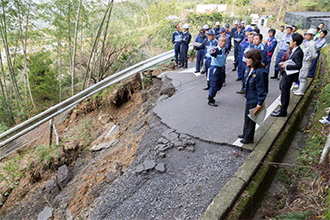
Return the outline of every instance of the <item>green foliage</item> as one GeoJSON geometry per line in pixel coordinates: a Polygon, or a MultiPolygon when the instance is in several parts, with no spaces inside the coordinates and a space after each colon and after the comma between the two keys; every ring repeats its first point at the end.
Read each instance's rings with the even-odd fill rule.
{"type": "MultiPolygon", "coordinates": [[[[0,121],[0,134],[8,130],[8,126],[2,121],[1,123],[0,121]]],[[[1,118],[1,114],[0,116],[1,118]]]]}
{"type": "Polygon", "coordinates": [[[30,80],[31,88],[33,96],[37,102],[41,107],[45,104],[55,104],[58,99],[58,82],[57,78],[56,73],[53,68],[51,57],[49,52],[40,52],[31,55],[28,60],[30,69],[30,80]]]}
{"type": "Polygon", "coordinates": [[[40,165],[47,164],[51,163],[54,159],[59,157],[60,156],[61,148],[60,146],[52,145],[51,146],[45,145],[41,145],[36,148],[34,153],[35,157],[34,159],[37,164],[40,165]]]}
{"type": "Polygon", "coordinates": [[[300,212],[298,213],[288,213],[277,217],[276,219],[281,220],[304,220],[308,218],[309,214],[308,212],[300,212]]]}
{"type": "Polygon", "coordinates": [[[92,131],[91,133],[92,125],[92,121],[87,120],[83,120],[79,125],[77,129],[77,131],[73,137],[74,142],[79,144],[83,149],[87,147],[91,143],[92,139],[92,131]]]}
{"type": "Polygon", "coordinates": [[[194,26],[202,27],[205,24],[211,25],[211,26],[216,22],[218,21],[221,22],[223,21],[223,17],[221,13],[215,12],[210,13],[212,14],[202,14],[192,13],[188,14],[187,18],[187,22],[194,26]]]}

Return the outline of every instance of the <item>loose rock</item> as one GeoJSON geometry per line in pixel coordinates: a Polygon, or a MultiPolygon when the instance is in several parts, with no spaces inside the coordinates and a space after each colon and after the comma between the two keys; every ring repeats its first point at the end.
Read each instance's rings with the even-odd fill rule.
{"type": "Polygon", "coordinates": [[[151,160],[146,160],[146,162],[145,160],[143,164],[144,166],[144,170],[147,171],[153,169],[156,165],[155,161],[151,160]]]}
{"type": "Polygon", "coordinates": [[[164,163],[161,163],[157,164],[157,166],[155,168],[156,171],[161,173],[165,173],[166,172],[166,168],[164,163]]]}
{"type": "Polygon", "coordinates": [[[111,138],[115,135],[119,133],[120,130],[118,125],[113,125],[105,137],[106,139],[110,139],[111,138]]]}
{"type": "Polygon", "coordinates": [[[187,150],[191,152],[195,152],[195,148],[192,146],[190,146],[186,148],[187,150]]]}
{"type": "Polygon", "coordinates": [[[39,214],[37,219],[40,220],[47,220],[51,218],[52,218],[53,214],[53,209],[50,207],[46,206],[42,212],[40,213],[39,214]]]}
{"type": "Polygon", "coordinates": [[[175,141],[173,144],[174,147],[182,147],[182,142],[180,141],[175,141]]]}
{"type": "Polygon", "coordinates": [[[164,138],[160,138],[158,141],[158,144],[168,144],[169,141],[164,138]]]}
{"type": "Polygon", "coordinates": [[[159,155],[162,159],[163,158],[166,156],[166,153],[162,152],[160,152],[159,155]]]}
{"type": "Polygon", "coordinates": [[[114,140],[113,140],[109,142],[101,143],[97,145],[95,145],[92,147],[92,151],[98,151],[103,149],[107,149],[111,147],[112,146],[113,146],[118,143],[118,139],[114,140]]]}
{"type": "Polygon", "coordinates": [[[53,179],[49,180],[46,184],[46,189],[47,193],[51,195],[55,195],[59,192],[59,188],[56,181],[53,179]]]}
{"type": "Polygon", "coordinates": [[[63,189],[67,183],[71,180],[73,176],[66,165],[62,165],[64,166],[59,167],[57,174],[57,182],[61,190],[62,189],[63,189]]]}
{"type": "Polygon", "coordinates": [[[180,146],[181,147],[178,147],[179,152],[180,151],[184,150],[184,147],[180,146]]]}
{"type": "Polygon", "coordinates": [[[136,171],[136,173],[140,174],[141,173],[145,170],[144,164],[140,164],[142,165],[137,166],[136,171]]]}

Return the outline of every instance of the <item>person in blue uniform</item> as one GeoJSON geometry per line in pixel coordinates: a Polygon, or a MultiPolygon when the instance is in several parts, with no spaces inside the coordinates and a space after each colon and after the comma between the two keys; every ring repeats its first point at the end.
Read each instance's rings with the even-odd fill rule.
{"type": "Polygon", "coordinates": [[[176,66],[181,65],[182,61],[181,53],[180,52],[182,36],[182,32],[180,30],[180,26],[178,23],[175,27],[176,31],[173,33],[172,38],[172,42],[174,46],[175,56],[175,60],[176,66]]]}
{"type": "Polygon", "coordinates": [[[231,38],[233,38],[236,31],[237,31],[238,24],[237,20],[234,24],[234,26],[231,30],[231,38]]]}
{"type": "Polygon", "coordinates": [[[241,23],[242,31],[245,31],[245,21],[242,21],[241,23]]]}
{"type": "Polygon", "coordinates": [[[242,27],[239,25],[236,32],[235,31],[234,38],[234,69],[231,71],[236,71],[238,64],[239,48],[239,44],[244,40],[245,36],[244,32],[242,31],[242,27]]]}
{"type": "Polygon", "coordinates": [[[263,43],[262,44],[263,36],[264,35],[256,33],[254,36],[253,43],[253,48],[257,49],[261,52],[262,56],[262,61],[261,61],[265,68],[266,65],[267,67],[268,62],[267,64],[267,52],[263,43]]]}
{"type": "Polygon", "coordinates": [[[243,80],[244,76],[245,68],[245,62],[243,61],[245,50],[248,47],[253,45],[253,35],[250,36],[251,39],[249,43],[249,36],[252,31],[252,28],[250,27],[248,27],[245,32],[245,39],[240,43],[239,48],[239,54],[238,67],[237,72],[238,70],[238,78],[235,80],[238,81],[243,80]]]}
{"type": "Polygon", "coordinates": [[[221,35],[218,42],[218,46],[216,48],[211,50],[211,66],[209,71],[210,75],[210,86],[208,100],[208,104],[211,106],[216,107],[218,106],[214,99],[216,95],[217,92],[222,88],[224,80],[225,70],[225,63],[227,55],[225,47],[226,43],[226,37],[221,35]]]}
{"type": "Polygon", "coordinates": [[[227,33],[230,37],[231,40],[232,38],[230,27],[230,24],[226,24],[225,27],[226,31],[226,35],[227,33]]]}
{"type": "Polygon", "coordinates": [[[270,78],[273,79],[278,79],[278,75],[280,70],[279,62],[280,63],[282,59],[285,52],[288,51],[289,47],[288,48],[287,41],[289,41],[291,39],[292,33],[291,35],[292,30],[292,26],[287,26],[286,29],[286,34],[284,34],[281,38],[279,44],[279,48],[276,57],[274,69],[274,75],[270,78]]]}
{"type": "MultiPolygon", "coordinates": [[[[223,26],[220,31],[220,34],[219,38],[221,37],[225,37],[226,39],[226,41],[225,50],[227,56],[230,52],[231,48],[232,45],[231,44],[231,38],[229,34],[227,33],[225,28],[223,26]]],[[[226,68],[224,71],[224,75],[223,86],[226,86],[226,68]]]]}
{"type": "Polygon", "coordinates": [[[188,25],[187,23],[183,25],[183,32],[181,44],[181,54],[183,62],[179,67],[189,68],[188,67],[188,52],[189,44],[191,40],[192,37],[189,31],[189,23],[188,25]]]}
{"type": "Polygon", "coordinates": [[[252,49],[245,53],[247,69],[246,70],[248,74],[246,81],[246,91],[245,95],[246,99],[246,104],[244,118],[244,124],[243,133],[237,137],[242,139],[240,142],[244,144],[249,144],[253,143],[254,139],[255,130],[256,124],[248,115],[250,114],[250,110],[254,109],[252,113],[257,116],[264,107],[264,103],[268,93],[268,74],[266,70],[263,66],[261,60],[262,62],[262,56],[260,51],[256,49],[252,49]]]}
{"type": "Polygon", "coordinates": [[[269,36],[268,40],[265,43],[265,47],[267,55],[267,62],[266,69],[268,72],[269,74],[271,62],[272,57],[277,45],[277,41],[275,37],[276,31],[275,29],[271,28],[268,32],[269,36]]]}
{"type": "Polygon", "coordinates": [[[207,34],[208,38],[208,42],[206,44],[204,52],[205,56],[204,57],[205,72],[200,72],[202,73],[206,73],[207,85],[204,89],[205,90],[209,90],[209,70],[211,63],[211,50],[217,47],[218,43],[216,39],[215,38],[215,34],[214,30],[210,29],[207,34]]]}
{"type": "Polygon", "coordinates": [[[214,27],[215,34],[216,36],[220,34],[220,24],[221,26],[220,22],[216,22],[215,25],[215,29],[214,27]]]}
{"type": "Polygon", "coordinates": [[[253,40],[254,36],[254,34],[255,33],[251,32],[248,37],[248,45],[245,49],[243,53],[242,62],[242,85],[241,90],[240,90],[235,93],[241,94],[245,94],[245,84],[248,73],[247,71],[246,73],[246,59],[244,55],[246,52],[254,48],[253,40]]]}
{"type": "Polygon", "coordinates": [[[204,53],[205,46],[208,40],[206,34],[205,36],[205,31],[203,28],[201,30],[200,28],[200,32],[195,41],[195,42],[199,44],[200,45],[194,45],[194,49],[197,51],[197,55],[196,68],[195,73],[199,73],[202,66],[203,65],[204,53]]]}

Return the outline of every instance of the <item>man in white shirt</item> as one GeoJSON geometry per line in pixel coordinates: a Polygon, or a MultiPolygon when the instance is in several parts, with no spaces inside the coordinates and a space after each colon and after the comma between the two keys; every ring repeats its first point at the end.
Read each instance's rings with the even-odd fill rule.
{"type": "Polygon", "coordinates": [[[304,54],[303,59],[303,65],[300,71],[299,76],[299,82],[300,80],[299,89],[293,93],[298,96],[303,96],[307,87],[307,77],[309,73],[313,61],[317,56],[316,44],[313,39],[315,34],[316,34],[316,30],[311,28],[306,33],[306,40],[301,46],[302,49],[304,54]]]}

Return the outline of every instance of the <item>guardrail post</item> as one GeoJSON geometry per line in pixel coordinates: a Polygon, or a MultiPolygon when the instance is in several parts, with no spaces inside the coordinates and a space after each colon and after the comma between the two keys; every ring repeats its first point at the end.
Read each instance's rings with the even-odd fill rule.
{"type": "Polygon", "coordinates": [[[50,132],[49,137],[49,147],[51,147],[52,143],[53,129],[53,119],[54,118],[50,119],[49,124],[49,128],[50,132]]]}
{"type": "Polygon", "coordinates": [[[145,89],[144,84],[144,76],[142,72],[140,72],[140,76],[141,80],[142,90],[144,90],[145,89]]]}

